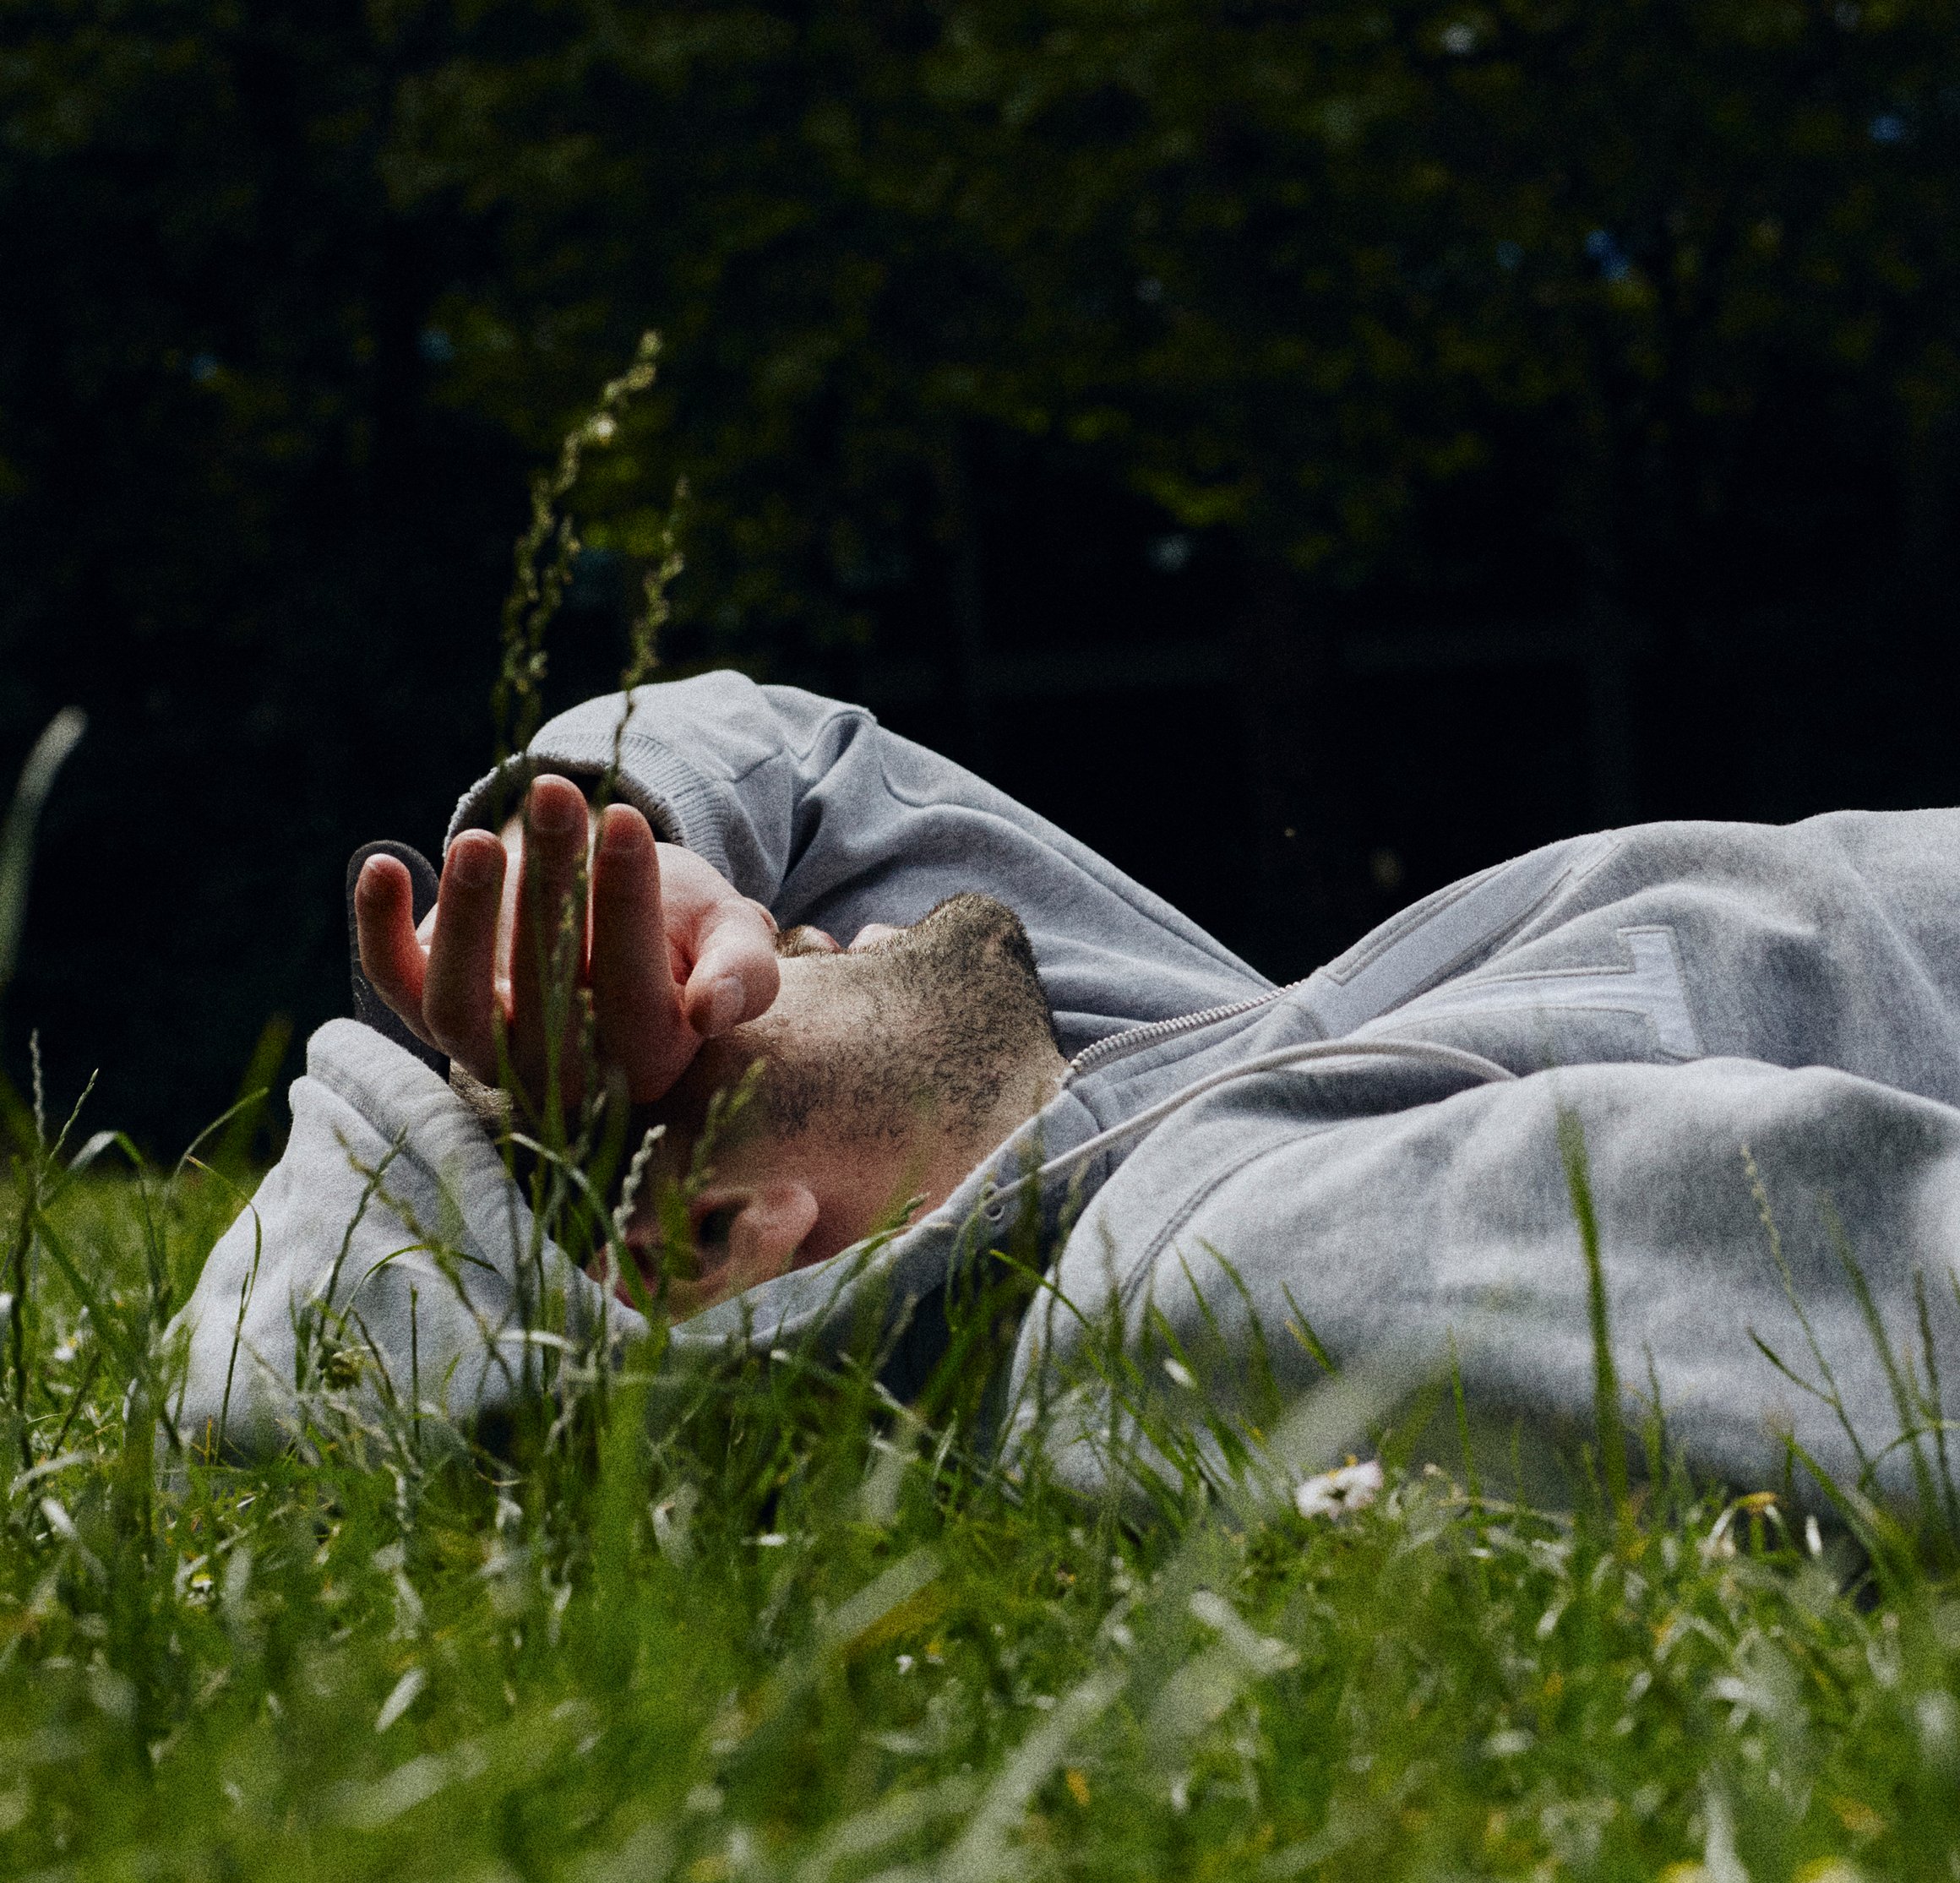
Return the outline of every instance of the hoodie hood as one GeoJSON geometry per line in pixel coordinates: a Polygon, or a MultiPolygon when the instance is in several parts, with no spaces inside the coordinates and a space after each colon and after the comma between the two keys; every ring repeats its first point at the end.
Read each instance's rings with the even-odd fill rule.
{"type": "Polygon", "coordinates": [[[424,1064],[372,1029],[348,1019],[324,1025],[309,1041],[306,1074],[289,1089],[293,1124],[286,1153],[215,1248],[169,1333],[188,1341],[188,1369],[176,1409],[179,1432],[193,1449],[256,1452],[291,1437],[312,1396],[348,1394],[366,1417],[416,1402],[459,1419],[505,1406],[536,1371],[537,1352],[525,1328],[539,1324],[539,1303],[563,1300],[569,1331],[582,1335],[600,1324],[627,1334],[645,1331],[641,1317],[614,1301],[540,1233],[527,1203],[470,1107],[424,1064]]]}

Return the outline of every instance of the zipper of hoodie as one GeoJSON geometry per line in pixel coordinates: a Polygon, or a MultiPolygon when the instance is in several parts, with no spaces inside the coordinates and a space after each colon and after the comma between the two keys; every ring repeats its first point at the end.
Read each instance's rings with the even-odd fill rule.
{"type": "MultiPolygon", "coordinates": [[[[990,1178],[983,1186],[978,1208],[990,1223],[999,1224],[1010,1201],[1031,1187],[1037,1189],[1053,1178],[1081,1167],[1117,1143],[1148,1132],[1184,1106],[1228,1083],[1260,1074],[1319,1063],[1365,1064],[1373,1060],[1401,1059],[1463,1072],[1484,1083],[1516,1082],[1520,1075],[1502,1064],[1462,1048],[1427,1041],[1342,1037],[1296,1043],[1214,1071],[1131,1117],[1099,1132],[1082,1144],[1004,1185],[995,1186],[990,1178]]],[[[1190,1015],[1185,1020],[1198,1024],[1205,1015],[1190,1015]]],[[[1152,1023],[1173,1028],[1178,1022],[1152,1023]]]]}
{"type": "Polygon", "coordinates": [[[1070,1060],[1060,1084],[1065,1090],[1081,1077],[1113,1061],[1173,1038],[1256,1010],[1305,983],[1301,981],[1271,989],[1265,993],[1167,1020],[1138,1025],[1093,1042],[1070,1060]]]}

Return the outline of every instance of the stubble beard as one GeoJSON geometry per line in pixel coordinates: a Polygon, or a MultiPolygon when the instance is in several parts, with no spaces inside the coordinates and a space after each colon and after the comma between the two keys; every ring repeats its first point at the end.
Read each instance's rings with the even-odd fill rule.
{"type": "Polygon", "coordinates": [[[755,1043],[765,1064],[759,1097],[770,1135],[786,1140],[818,1130],[843,1140],[889,1145],[928,1135],[977,1156],[988,1147],[1009,1111],[1030,1116],[1059,1059],[1052,1019],[1025,929],[1012,912],[990,897],[968,891],[939,903],[920,922],[868,950],[812,958],[810,996],[792,1020],[776,1029],[761,1022],[755,1043]]]}

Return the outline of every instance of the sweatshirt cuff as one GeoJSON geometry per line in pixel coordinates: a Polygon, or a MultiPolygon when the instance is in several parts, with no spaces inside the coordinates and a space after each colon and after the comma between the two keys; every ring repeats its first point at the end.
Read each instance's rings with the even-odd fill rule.
{"type": "MultiPolygon", "coordinates": [[[[631,804],[645,815],[658,840],[690,848],[731,882],[735,876],[722,835],[716,791],[710,781],[690,762],[657,738],[636,733],[630,721],[618,744],[618,766],[612,786],[615,798],[631,804]]],[[[616,739],[613,724],[594,727],[547,726],[524,754],[513,755],[470,787],[460,800],[444,839],[444,852],[465,829],[489,828],[515,813],[530,778],[541,771],[561,772],[586,787],[597,782],[612,765],[616,739]]]]}

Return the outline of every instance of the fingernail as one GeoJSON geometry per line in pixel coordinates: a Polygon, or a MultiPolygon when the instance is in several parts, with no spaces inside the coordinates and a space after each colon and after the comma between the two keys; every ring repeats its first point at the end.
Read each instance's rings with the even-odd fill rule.
{"type": "Polygon", "coordinates": [[[444,868],[462,887],[471,889],[487,886],[495,874],[497,857],[501,849],[493,852],[490,844],[460,841],[452,849],[444,868]]]}
{"type": "Polygon", "coordinates": [[[583,805],[575,788],[563,780],[556,781],[568,786],[564,791],[539,789],[545,781],[540,780],[533,786],[528,803],[528,819],[533,829],[542,833],[558,834],[571,829],[581,815],[583,805]]]}
{"type": "Polygon", "coordinates": [[[630,816],[619,816],[613,814],[624,807],[609,807],[600,823],[599,848],[602,852],[609,855],[616,855],[634,846],[639,836],[638,820],[630,816]]]}

